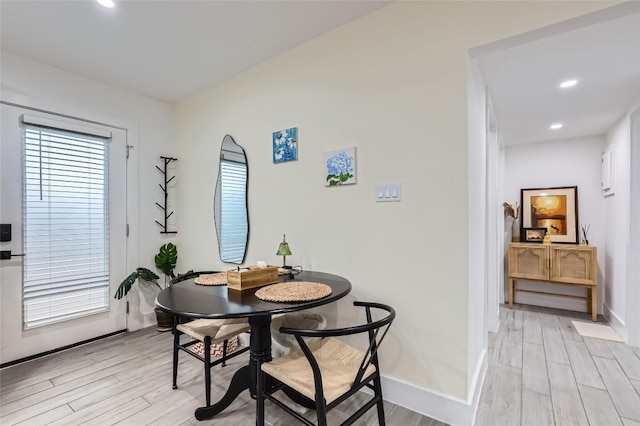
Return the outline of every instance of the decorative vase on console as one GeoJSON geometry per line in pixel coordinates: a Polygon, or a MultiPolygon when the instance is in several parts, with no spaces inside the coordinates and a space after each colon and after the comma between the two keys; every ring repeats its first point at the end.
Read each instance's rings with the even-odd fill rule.
{"type": "Polygon", "coordinates": [[[505,202],[503,203],[504,213],[505,218],[509,217],[513,218],[512,227],[512,242],[520,242],[520,227],[519,206],[517,201],[513,206],[505,202]]]}
{"type": "Polygon", "coordinates": [[[514,218],[512,224],[512,242],[520,242],[520,219],[518,218],[514,218]]]}
{"type": "Polygon", "coordinates": [[[583,235],[581,242],[582,245],[588,245],[589,243],[588,236],[588,232],[590,228],[590,225],[582,225],[581,227],[583,235]]]}

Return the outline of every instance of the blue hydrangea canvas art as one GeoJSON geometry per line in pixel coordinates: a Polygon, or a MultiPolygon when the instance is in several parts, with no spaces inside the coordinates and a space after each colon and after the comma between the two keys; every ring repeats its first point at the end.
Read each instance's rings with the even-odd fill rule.
{"type": "Polygon", "coordinates": [[[325,154],[326,172],[326,177],[325,186],[336,186],[356,183],[356,147],[351,147],[333,151],[330,151],[325,154]]]}
{"type": "Polygon", "coordinates": [[[285,129],[280,131],[273,132],[273,163],[279,163],[298,160],[297,158],[298,128],[294,126],[294,128],[285,129]]]}

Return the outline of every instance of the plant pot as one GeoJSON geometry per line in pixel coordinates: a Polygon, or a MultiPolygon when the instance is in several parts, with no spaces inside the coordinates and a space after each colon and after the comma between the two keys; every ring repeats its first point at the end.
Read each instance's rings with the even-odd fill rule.
{"type": "Polygon", "coordinates": [[[165,312],[157,308],[154,309],[156,314],[157,324],[157,330],[161,332],[171,331],[173,327],[173,315],[165,312]]]}

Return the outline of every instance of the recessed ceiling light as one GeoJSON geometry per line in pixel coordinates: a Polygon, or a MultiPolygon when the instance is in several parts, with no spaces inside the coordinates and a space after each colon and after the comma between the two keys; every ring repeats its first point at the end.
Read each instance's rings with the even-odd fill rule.
{"type": "Polygon", "coordinates": [[[95,0],[102,6],[108,8],[113,8],[115,5],[114,1],[112,0],[95,0]]]}
{"type": "Polygon", "coordinates": [[[563,127],[563,124],[559,123],[555,123],[550,126],[550,129],[555,130],[559,129],[563,127]]]}
{"type": "Polygon", "coordinates": [[[578,80],[572,79],[571,80],[567,80],[562,82],[559,86],[561,88],[567,88],[575,86],[578,82],[578,80]]]}

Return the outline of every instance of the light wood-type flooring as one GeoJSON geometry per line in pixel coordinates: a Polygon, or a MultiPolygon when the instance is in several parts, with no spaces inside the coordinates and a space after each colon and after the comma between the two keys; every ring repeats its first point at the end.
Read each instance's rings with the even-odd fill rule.
{"type": "MultiPolygon", "coordinates": [[[[230,406],[211,420],[199,422],[193,417],[195,409],[204,404],[203,363],[181,352],[177,390],[171,389],[171,357],[172,333],[159,333],[153,327],[142,330],[116,336],[1,370],[0,375],[0,424],[4,426],[15,425],[100,425],[205,425],[246,426],[255,424],[255,403],[246,391],[230,406]]],[[[385,402],[387,426],[440,426],[444,424],[396,405],[385,402]]],[[[248,362],[248,352],[229,361],[226,367],[217,366],[212,369],[212,401],[216,400],[223,395],[235,370],[248,362]]],[[[269,425],[296,425],[300,423],[271,402],[266,400],[266,420],[269,425]]],[[[329,413],[328,420],[333,425],[340,423],[361,405],[343,404],[329,413]]],[[[356,425],[377,425],[376,410],[372,408],[356,425]]],[[[304,410],[308,418],[314,418],[316,412],[304,410]]],[[[358,395],[356,399],[361,403],[366,400],[366,395],[358,395]]]]}
{"type": "MultiPolygon", "coordinates": [[[[0,425],[45,425],[178,425],[215,424],[247,426],[254,424],[254,402],[246,391],[227,409],[211,420],[198,423],[193,416],[194,410],[204,402],[204,387],[201,362],[181,353],[177,391],[171,389],[171,334],[148,329],[116,336],[5,369],[0,371],[0,425]]],[[[520,305],[513,309],[501,308],[502,323],[498,333],[490,333],[488,356],[489,364],[476,418],[476,426],[525,425],[567,425],[640,426],[640,348],[632,348],[622,343],[580,336],[574,329],[571,320],[589,321],[589,315],[520,305]]],[[[443,426],[439,422],[391,403],[385,403],[387,424],[391,426],[443,426]]],[[[234,371],[247,362],[248,353],[229,361],[226,367],[217,366],[212,369],[212,393],[214,401],[223,394],[234,371]]],[[[299,423],[267,400],[266,418],[268,425],[295,425],[299,423]]],[[[355,404],[336,408],[329,415],[330,424],[337,424],[349,415],[355,404]]],[[[377,424],[374,409],[356,424],[363,425],[377,424]]],[[[313,411],[306,410],[306,416],[313,419],[313,411]]]]}
{"type": "Polygon", "coordinates": [[[590,315],[515,304],[513,310],[501,307],[501,326],[498,333],[489,333],[488,368],[475,421],[476,426],[524,425],[543,426],[547,425],[640,426],[640,348],[634,348],[619,342],[580,336],[570,321],[575,320],[590,322],[590,315]]]}

